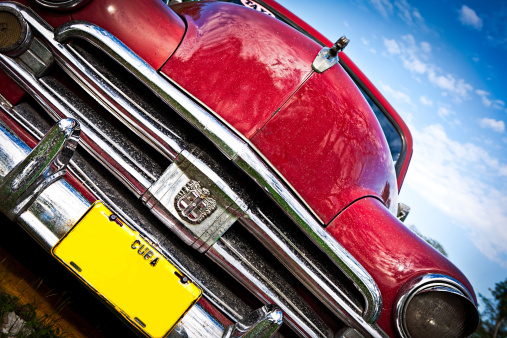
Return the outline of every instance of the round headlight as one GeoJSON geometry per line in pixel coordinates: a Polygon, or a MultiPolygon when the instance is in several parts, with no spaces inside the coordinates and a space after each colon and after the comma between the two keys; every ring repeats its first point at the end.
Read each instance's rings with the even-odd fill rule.
{"type": "Polygon", "coordinates": [[[479,318],[473,299],[467,289],[455,279],[442,275],[427,275],[415,279],[408,283],[400,292],[397,298],[394,317],[399,334],[403,337],[417,338],[424,337],[439,337],[446,338],[467,336],[474,332],[478,324],[479,318]]]}
{"type": "Polygon", "coordinates": [[[12,56],[16,56],[24,52],[31,42],[32,34],[29,26],[26,21],[13,4],[3,3],[0,6],[0,52],[12,56]]]}

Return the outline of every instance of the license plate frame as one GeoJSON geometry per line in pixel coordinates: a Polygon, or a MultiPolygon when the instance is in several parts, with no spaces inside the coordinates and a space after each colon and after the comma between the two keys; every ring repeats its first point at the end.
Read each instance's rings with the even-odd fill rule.
{"type": "Polygon", "coordinates": [[[83,216],[59,241],[51,250],[52,255],[120,314],[148,337],[166,337],[183,316],[199,299],[203,291],[180,271],[133,227],[119,218],[101,201],[96,201],[83,216]]]}

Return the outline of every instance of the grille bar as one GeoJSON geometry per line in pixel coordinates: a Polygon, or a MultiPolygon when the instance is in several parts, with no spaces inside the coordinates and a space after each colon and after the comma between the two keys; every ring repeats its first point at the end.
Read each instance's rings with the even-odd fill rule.
{"type": "MultiPolygon", "coordinates": [[[[111,184],[112,180],[105,177],[83,158],[78,149],[68,165],[69,171],[98,199],[102,200],[107,204],[114,207],[116,214],[122,219],[135,226],[149,241],[155,245],[188,276],[193,280],[200,281],[206,298],[234,320],[239,320],[249,313],[252,309],[238,299],[219,281],[215,279],[213,273],[200,267],[199,263],[192,257],[186,254],[187,247],[179,245],[177,240],[170,238],[162,231],[153,225],[157,223],[153,218],[148,218],[149,214],[145,216],[143,205],[133,205],[140,200],[131,201],[127,191],[122,191],[118,185],[111,184]]],[[[7,103],[8,109],[3,110],[16,121],[20,121],[22,125],[38,142],[51,127],[38,119],[39,113],[25,103],[13,107],[7,103]]],[[[67,231],[69,227],[59,227],[59,220],[63,219],[65,224],[74,224],[90,205],[87,201],[85,206],[79,209],[72,218],[59,216],[60,212],[55,212],[56,220],[43,213],[30,218],[35,220],[40,216],[42,222],[45,227],[57,231],[57,235],[50,235],[54,239],[48,243],[48,250],[67,231]]],[[[29,150],[28,146],[23,152],[15,152],[6,146],[5,154],[10,153],[10,156],[3,156],[2,160],[12,158],[19,162],[25,152],[29,150]]],[[[66,196],[65,192],[60,189],[54,191],[60,195],[66,196]]],[[[63,206],[53,207],[48,203],[49,210],[63,208],[63,206]]],[[[3,166],[8,169],[14,166],[9,162],[3,166]]],[[[34,207],[35,210],[48,210],[38,207],[34,207]]],[[[69,206],[73,206],[72,199],[69,199],[69,206]]],[[[41,200],[46,195],[42,194],[41,200]]],[[[73,207],[69,207],[73,213],[73,207]]],[[[46,231],[43,227],[38,228],[46,231]]],[[[0,156],[2,151],[0,147],[0,156]]],[[[9,144],[5,142],[1,144],[9,144]]]]}
{"type": "MultiPolygon", "coordinates": [[[[129,201],[123,199],[122,195],[118,193],[100,176],[90,175],[92,171],[77,152],[69,164],[69,169],[91,192],[114,208],[116,214],[133,226],[141,233],[143,237],[152,243],[182,271],[193,280],[203,282],[202,286],[206,297],[214,304],[227,304],[226,313],[235,321],[239,320],[253,310],[244,304],[223,285],[213,279],[213,275],[208,271],[204,270],[196,260],[185,253],[186,247],[180,247],[174,239],[169,239],[157,229],[146,225],[153,224],[153,220],[145,219],[129,201]],[[86,173],[81,170],[84,166],[86,173]]],[[[52,184],[41,193],[35,201],[17,220],[24,230],[28,232],[45,250],[49,251],[81,217],[92,204],[87,200],[64,179],[52,184]]],[[[21,161],[29,154],[31,149],[15,134],[0,121],[0,181],[21,161]]],[[[209,313],[197,304],[186,315],[179,326],[180,332],[191,332],[198,336],[221,337],[224,327],[209,313]]],[[[18,107],[13,107],[0,95],[0,108],[10,116],[20,119],[25,118],[16,111],[18,107]]],[[[34,124],[24,123],[33,127],[27,130],[39,141],[47,130],[33,128],[34,124]]]]}
{"type": "MultiPolygon", "coordinates": [[[[286,212],[321,248],[331,259],[356,285],[365,298],[366,306],[362,314],[358,312],[359,307],[337,288],[323,272],[313,268],[315,261],[304,264],[294,263],[296,255],[286,246],[280,245],[283,241],[276,237],[276,231],[266,231],[267,227],[253,222],[252,212],[241,220],[257,237],[262,233],[273,237],[266,246],[278,252],[277,257],[284,261],[294,274],[302,279],[313,279],[316,283],[307,286],[344,321],[366,333],[376,336],[381,335],[376,326],[367,324],[374,322],[380,313],[381,305],[380,293],[373,280],[349,253],[327,233],[269,167],[267,167],[251,146],[235,134],[219,119],[161,76],[114,37],[97,27],[86,23],[75,23],[60,28],[56,33],[56,38],[62,41],[71,37],[85,38],[103,49],[118,62],[142,81],[169,105],[200,130],[227,156],[246,172],[280,204],[286,206],[286,212]]],[[[92,88],[102,85],[102,80],[93,81],[83,74],[95,71],[81,62],[77,50],[53,40],[53,30],[30,11],[19,6],[23,15],[32,26],[51,47],[62,67],[74,75],[75,79],[83,85],[111,111],[116,110],[116,115],[125,113],[122,99],[116,102],[117,93],[110,93],[107,99],[96,93],[97,89],[92,88]],[[115,101],[106,104],[107,100],[115,101]]],[[[62,98],[55,100],[51,93],[59,92],[50,78],[44,78],[39,81],[28,73],[24,74],[21,67],[12,59],[1,55],[0,64],[18,79],[25,88],[51,112],[69,110],[68,105],[62,104],[62,98]]],[[[116,173],[117,176],[139,196],[150,185],[150,181],[139,182],[116,173]]],[[[156,137],[150,139],[145,132],[139,131],[145,126],[138,126],[139,121],[122,118],[122,122],[126,123],[145,139],[149,138],[150,144],[159,143],[156,149],[165,148],[156,137]]],[[[168,143],[172,143],[174,147],[166,156],[172,158],[183,149],[183,143],[177,134],[170,133],[168,143]]],[[[120,170],[132,171],[136,175],[140,175],[138,167],[119,164],[120,170]]],[[[114,173],[116,168],[97,156],[114,173]]],[[[103,92],[111,92],[112,86],[99,89],[103,92]]]]}
{"type": "MultiPolygon", "coordinates": [[[[380,314],[382,303],[380,292],[372,277],[361,266],[334,238],[329,235],[279,178],[254,151],[253,145],[249,144],[230,129],[225,122],[216,114],[204,108],[177,87],[170,83],[170,79],[164,78],[107,31],[88,23],[71,23],[60,26],[55,32],[55,39],[62,43],[71,38],[82,38],[97,46],[112,57],[116,61],[135,76],[177,112],[206,136],[228,157],[254,179],[284,210],[334,262],[338,267],[344,271],[358,288],[365,298],[366,306],[362,317],[369,323],[374,323],[380,314]]],[[[63,64],[73,60],[64,60],[63,64]]],[[[131,121],[127,123],[136,124],[131,121]]]]}
{"type": "Polygon", "coordinates": [[[77,110],[75,104],[81,105],[76,101],[70,101],[61,93],[57,91],[50,85],[55,83],[47,78],[40,81],[14,59],[0,53],[0,66],[13,76],[24,89],[32,95],[52,116],[56,120],[63,118],[74,118],[80,121],[82,131],[87,136],[80,140],[80,144],[82,145],[92,154],[105,165],[138,196],[145,192],[152,182],[142,172],[137,164],[130,160],[137,156],[134,154],[126,154],[124,149],[119,145],[114,142],[113,138],[105,138],[102,130],[99,133],[95,125],[86,123],[88,119],[83,115],[81,110],[77,110]],[[105,155],[109,158],[107,160],[103,159],[105,155]],[[56,93],[60,97],[55,97],[56,93]]]}
{"type": "Polygon", "coordinates": [[[210,249],[206,254],[226,269],[230,274],[234,276],[249,289],[253,291],[259,299],[268,304],[272,303],[276,303],[284,313],[284,321],[289,324],[292,328],[302,336],[307,337],[332,337],[333,333],[321,319],[316,314],[298,295],[267,261],[258,255],[255,249],[231,231],[230,231],[214,245],[210,249]]]}

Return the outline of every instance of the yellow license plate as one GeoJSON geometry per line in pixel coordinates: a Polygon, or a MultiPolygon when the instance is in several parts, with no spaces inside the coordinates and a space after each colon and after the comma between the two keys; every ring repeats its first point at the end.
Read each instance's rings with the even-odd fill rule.
{"type": "Polygon", "coordinates": [[[141,237],[139,233],[118,218],[101,202],[96,202],[81,219],[52,249],[52,254],[100,296],[110,304],[124,317],[149,337],[165,337],[183,316],[200,297],[202,290],[194,284],[168,261],[151,245],[141,237]]]}

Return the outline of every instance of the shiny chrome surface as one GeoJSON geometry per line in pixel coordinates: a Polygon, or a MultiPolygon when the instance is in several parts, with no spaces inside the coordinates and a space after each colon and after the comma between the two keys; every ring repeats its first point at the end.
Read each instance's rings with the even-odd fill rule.
{"type": "Polygon", "coordinates": [[[33,1],[39,5],[52,10],[63,11],[67,11],[76,9],[84,6],[92,0],[39,0],[35,0],[33,1]]]}
{"type": "Polygon", "coordinates": [[[27,156],[4,176],[0,182],[0,210],[14,221],[32,204],[45,189],[65,175],[66,171],[66,167],[76,148],[77,143],[79,139],[80,129],[78,123],[70,119],[62,120],[55,126],[50,131],[32,151],[27,156]]]}
{"type": "MultiPolygon", "coordinates": [[[[186,253],[186,246],[182,246],[176,239],[167,236],[165,229],[159,229],[155,225],[159,222],[148,214],[144,213],[144,204],[134,205],[137,200],[129,200],[130,194],[119,184],[114,185],[114,180],[105,178],[102,173],[96,173],[96,167],[91,165],[77,152],[69,164],[69,169],[90,192],[97,198],[114,207],[116,214],[121,218],[137,228],[139,232],[153,243],[182,271],[194,281],[199,281],[201,286],[204,290],[204,296],[217,307],[234,320],[239,320],[252,310],[232,293],[227,287],[214,277],[216,272],[208,270],[199,263],[195,258],[186,253]]],[[[37,119],[38,113],[25,104],[21,104],[13,107],[7,102],[0,101],[10,108],[6,111],[12,118],[19,122],[39,141],[50,128],[44,122],[37,119]]],[[[48,216],[42,218],[46,227],[50,228],[52,219],[48,216]]],[[[89,202],[76,217],[72,223],[73,225],[87,209],[89,202]]],[[[61,234],[65,233],[68,228],[62,228],[61,234]]],[[[62,197],[66,193],[59,192],[62,197]]],[[[65,217],[57,217],[59,221],[65,217]]]]}
{"type": "Polygon", "coordinates": [[[406,338],[410,338],[410,336],[404,322],[405,313],[408,305],[413,297],[422,292],[431,291],[448,292],[456,294],[468,300],[471,306],[476,309],[475,301],[465,286],[455,279],[445,275],[437,274],[429,274],[415,278],[406,284],[399,292],[396,301],[395,299],[394,318],[396,328],[401,337],[406,338]]]}
{"type": "MultiPolygon", "coordinates": [[[[353,325],[363,327],[376,321],[380,313],[381,303],[380,293],[374,281],[349,253],[323,229],[321,225],[290,190],[273,169],[269,167],[251,145],[242,139],[212,112],[207,110],[181,90],[160,75],[113,36],[97,27],[86,23],[71,23],[59,28],[55,34],[60,42],[73,37],[81,37],[97,45],[138,78],[205,135],[229,158],[255,180],[285,211],[353,282],[363,295],[366,305],[359,323],[353,325]]],[[[74,102],[54,80],[48,77],[39,80],[21,68],[16,60],[0,55],[0,65],[9,72],[55,117],[64,110],[66,114],[78,114],[74,102]]],[[[50,46],[59,64],[71,73],[76,80],[87,83],[86,87],[94,88],[93,80],[88,79],[87,70],[80,70],[84,63],[74,62],[79,59],[76,50],[53,39],[52,29],[30,11],[19,6],[21,12],[30,24],[50,46]]],[[[141,195],[151,184],[150,179],[143,178],[135,164],[126,164],[123,158],[116,159],[117,167],[99,157],[93,147],[86,145],[89,151],[96,156],[126,184],[137,195],[141,195]],[[117,172],[118,167],[123,167],[122,172],[117,172]]],[[[350,301],[335,291],[330,297],[325,287],[314,291],[320,299],[332,298],[332,301],[325,302],[339,317],[344,317],[344,306],[350,306],[350,301]]],[[[302,279],[309,275],[318,276],[309,268],[312,264],[293,264],[290,257],[288,265],[300,271],[294,274],[302,279]]],[[[179,137],[169,138],[172,149],[164,154],[170,158],[176,158],[183,148],[179,137]]],[[[116,94],[105,87],[97,91],[89,89],[91,93],[107,92],[109,97],[115,98],[113,106],[124,106],[116,101],[116,94]]],[[[140,134],[138,123],[150,123],[121,120],[140,134]]],[[[110,156],[119,156],[110,146],[106,152],[110,156]]],[[[101,144],[105,143],[100,136],[91,141],[101,144]]],[[[277,248],[280,257],[286,256],[283,248],[277,248]]],[[[86,124],[82,122],[84,134],[88,132],[86,124]]],[[[150,140],[151,144],[160,142],[155,138],[150,140]]],[[[363,330],[376,332],[370,326],[363,330]]],[[[85,122],[92,114],[91,112],[84,117],[85,122]]],[[[345,322],[355,321],[345,316],[345,322]]],[[[110,99],[95,94],[105,101],[110,99]]],[[[160,144],[155,148],[167,148],[160,144]]],[[[210,175],[216,175],[212,170],[210,175]]],[[[153,182],[158,176],[153,176],[153,182]]],[[[320,284],[318,278],[315,284],[320,284]]],[[[326,282],[321,285],[330,284],[326,282]]]]}
{"type": "Polygon", "coordinates": [[[162,154],[173,161],[179,153],[183,150],[184,145],[179,135],[174,132],[174,128],[169,128],[163,121],[160,112],[148,110],[140,105],[131,98],[129,93],[115,84],[101,71],[97,69],[97,65],[92,64],[90,58],[85,57],[81,51],[70,45],[66,45],[64,49],[58,51],[62,53],[60,61],[61,65],[68,74],[79,82],[82,86],[87,91],[110,111],[115,117],[121,121],[131,129],[139,134],[143,139],[154,147],[162,154]]]}
{"type": "Polygon", "coordinates": [[[283,314],[280,309],[273,305],[266,305],[250,314],[242,320],[228,327],[224,333],[223,338],[268,338],[275,334],[283,322],[283,314]]]}
{"type": "Polygon", "coordinates": [[[192,152],[184,150],[142,197],[143,201],[158,218],[171,229],[186,243],[201,252],[206,252],[244,212],[246,208],[245,202],[234,192],[222,178],[210,169],[206,162],[207,155],[195,147],[190,147],[192,152]],[[192,222],[187,218],[182,217],[177,209],[178,197],[181,191],[186,188],[189,182],[194,182],[208,191],[215,204],[215,209],[206,218],[199,222],[192,222]]]}
{"type": "MultiPolygon", "coordinates": [[[[49,251],[58,240],[82,215],[91,204],[64,180],[60,180],[46,187],[48,182],[43,183],[35,189],[36,194],[29,199],[24,199],[24,207],[12,211],[8,208],[16,208],[17,204],[9,205],[2,204],[2,211],[18,222],[36,241],[49,251]]],[[[6,127],[0,123],[0,173],[2,184],[12,178],[15,171],[20,169],[19,163],[23,162],[30,154],[30,148],[6,127]]],[[[2,109],[8,106],[3,99],[2,109]]]]}
{"type": "Polygon", "coordinates": [[[258,254],[257,250],[234,233],[229,231],[207,251],[206,255],[222,266],[260,300],[266,304],[275,304],[284,312],[284,321],[302,337],[332,337],[333,333],[322,320],[308,305],[271,264],[258,254]]]}
{"type": "Polygon", "coordinates": [[[92,153],[137,195],[144,193],[154,180],[154,176],[150,178],[149,169],[142,166],[142,162],[137,161],[137,152],[122,140],[122,144],[118,144],[118,136],[114,134],[114,129],[104,121],[97,121],[98,116],[79,100],[67,91],[56,81],[49,77],[38,79],[24,67],[19,64],[17,60],[0,54],[0,66],[12,74],[25,89],[57,120],[61,118],[74,118],[80,121],[82,131],[89,141],[80,143],[92,153]]]}
{"type": "Polygon", "coordinates": [[[345,328],[336,333],[335,338],[363,338],[364,336],[360,334],[357,330],[350,328],[345,328]]]}
{"type": "Polygon", "coordinates": [[[285,227],[283,222],[273,217],[268,217],[258,208],[250,208],[239,221],[261,242],[276,256],[284,263],[291,272],[298,276],[300,281],[310,290],[333,312],[346,323],[367,335],[376,336],[386,336],[377,325],[368,324],[361,315],[362,305],[354,302],[352,296],[344,292],[348,288],[340,284],[336,273],[332,272],[323,260],[312,254],[312,247],[308,247],[291,229],[289,225],[285,227]]]}
{"type": "Polygon", "coordinates": [[[224,326],[220,323],[207,311],[198,302],[189,310],[169,335],[168,337],[175,338],[202,337],[222,337],[224,332],[224,326]]]}
{"type": "MultiPolygon", "coordinates": [[[[79,180],[82,184],[98,198],[115,207],[116,212],[120,217],[136,227],[142,234],[152,242],[157,244],[164,254],[172,260],[187,275],[194,280],[200,281],[203,288],[205,297],[233,319],[240,319],[251,310],[219,281],[214,278],[214,273],[202,268],[194,258],[185,254],[185,250],[173,239],[169,240],[165,234],[152,225],[158,223],[154,218],[149,219],[147,215],[140,215],[137,208],[144,208],[143,204],[136,207],[127,199],[130,195],[127,190],[122,193],[115,191],[124,186],[112,185],[114,179],[106,180],[99,174],[95,173],[95,168],[90,166],[78,153],[71,161],[69,169],[79,180]]],[[[49,127],[44,122],[37,118],[38,113],[25,103],[12,107],[7,101],[0,101],[7,107],[6,111],[10,116],[24,127],[37,139],[41,139],[49,127]]],[[[51,225],[51,218],[45,217],[46,227],[51,225]]],[[[86,206],[80,215],[86,211],[86,206]]]]}
{"type": "MultiPolygon", "coordinates": [[[[71,22],[58,28],[55,32],[55,39],[62,43],[71,38],[82,38],[92,43],[110,55],[127,70],[138,78],[157,95],[179,113],[206,136],[228,157],[254,179],[315,242],[353,281],[365,298],[367,304],[362,317],[369,323],[374,323],[380,314],[382,303],[380,292],[373,279],[347,251],[332,237],[327,233],[311,214],[278,176],[255,151],[252,145],[243,140],[222,121],[219,116],[205,109],[174,85],[170,83],[117,39],[106,31],[94,25],[82,22],[76,23],[71,22]]],[[[71,58],[67,58],[66,47],[54,41],[49,41],[62,53],[61,57],[65,57],[64,63],[73,62],[71,58]]],[[[33,20],[27,19],[32,24],[36,24],[33,20]]],[[[128,125],[137,125],[134,121],[128,125]]],[[[174,153],[181,149],[177,148],[174,153]]]]}
{"type": "Polygon", "coordinates": [[[402,222],[404,222],[408,216],[410,212],[411,208],[407,205],[402,203],[398,203],[398,207],[397,218],[402,222]]]}
{"type": "Polygon", "coordinates": [[[315,59],[312,65],[313,70],[318,73],[322,73],[338,63],[339,59],[337,53],[341,51],[348,45],[349,41],[344,35],[330,48],[324,47],[318,54],[315,59]]]}
{"type": "Polygon", "coordinates": [[[53,56],[49,49],[41,43],[39,39],[34,38],[29,47],[23,54],[19,55],[19,59],[26,65],[28,66],[36,77],[42,76],[49,68],[53,64],[54,60],[53,56]]]}
{"type": "MultiPolygon", "coordinates": [[[[17,218],[18,223],[40,244],[49,251],[64,234],[73,226],[89,207],[90,203],[77,191],[63,179],[52,184],[40,193],[32,205],[17,218]]],[[[188,311],[170,337],[222,337],[224,330],[224,326],[201,306],[197,304],[188,311]]],[[[0,122],[0,181],[5,182],[5,177],[10,177],[9,173],[20,167],[15,164],[22,162],[30,153],[30,148],[14,134],[0,122]]],[[[0,96],[0,106],[4,111],[14,108],[0,96]]]]}

